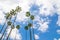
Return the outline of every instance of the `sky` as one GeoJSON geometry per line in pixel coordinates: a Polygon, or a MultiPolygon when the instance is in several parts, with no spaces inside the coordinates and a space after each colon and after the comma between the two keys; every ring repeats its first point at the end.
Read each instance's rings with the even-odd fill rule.
{"type": "MultiPolygon", "coordinates": [[[[11,34],[9,38],[9,40],[14,40],[15,39],[15,35],[16,35],[16,39],[19,40],[26,40],[26,30],[24,29],[25,25],[27,25],[28,16],[27,18],[25,15],[28,10],[29,11],[30,11],[31,14],[35,16],[35,20],[34,18],[33,23],[34,35],[36,40],[60,40],[60,0],[0,0],[0,31],[2,27],[2,26],[5,22],[6,18],[5,20],[5,13],[9,12],[11,9],[14,9],[18,6],[20,6],[22,10],[22,11],[18,13],[17,18],[15,24],[16,26],[17,24],[21,25],[21,27],[18,31],[16,28],[13,29],[11,34]]],[[[9,32],[11,28],[9,27],[6,32],[4,36],[5,38],[3,39],[5,39],[9,32]]],[[[27,40],[29,40],[29,31],[27,31],[28,33],[27,34],[27,38],[28,36],[27,40]]],[[[1,34],[0,32],[0,36],[1,36],[3,32],[1,34]]],[[[32,23],[31,19],[30,22],[32,23]]],[[[14,20],[14,17],[13,18],[14,20]]],[[[3,31],[4,31],[4,30],[3,29],[3,31]]]]}

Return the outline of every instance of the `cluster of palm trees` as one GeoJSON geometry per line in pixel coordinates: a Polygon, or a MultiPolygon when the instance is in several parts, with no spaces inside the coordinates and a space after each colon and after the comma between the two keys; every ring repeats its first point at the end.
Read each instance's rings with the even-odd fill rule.
{"type": "Polygon", "coordinates": [[[2,32],[3,31],[3,32],[1,37],[0,36],[0,40],[4,40],[3,35],[4,37],[4,34],[6,31],[8,27],[8,26],[12,28],[11,29],[7,37],[6,36],[6,40],[8,40],[9,37],[13,29],[15,28],[19,29],[20,27],[20,25],[16,25],[16,27],[14,23],[16,22],[17,14],[17,13],[21,11],[21,7],[17,6],[15,10],[13,9],[9,12],[5,14],[6,16],[5,15],[6,20],[1,30],[0,29],[0,34],[2,32]],[[15,18],[13,23],[11,20],[14,15],[15,18]],[[5,26],[6,24],[6,28],[4,29],[4,28],[5,26]],[[5,30],[4,31],[3,30],[3,29],[5,30]]]}
{"type": "MultiPolygon", "coordinates": [[[[6,19],[5,22],[0,31],[0,33],[2,33],[2,37],[1,35],[0,40],[6,40],[4,39],[9,40],[9,37],[13,29],[15,28],[19,29],[20,27],[20,25],[15,25],[16,20],[18,12],[20,12],[22,10],[21,7],[17,6],[15,10],[13,9],[9,12],[6,13],[5,16],[6,19]],[[11,28],[6,38],[4,38],[4,35],[6,31],[8,28],[9,26],[11,28]],[[14,15],[15,20],[14,18],[14,22],[11,21],[11,20],[14,15]],[[4,31],[2,30],[4,29],[4,31]],[[3,31],[3,33],[1,32],[3,31]]],[[[27,35],[28,32],[27,31],[28,29],[30,36],[30,39],[30,40],[34,40],[33,39],[35,40],[34,34],[34,32],[33,23],[31,23],[28,21],[28,24],[23,28],[26,30],[26,39],[27,40],[27,36],[29,36],[29,35],[27,35]]],[[[28,17],[28,20],[31,20],[33,21],[34,19],[34,15],[31,15],[30,12],[26,12],[26,16],[28,17]]]]}
{"type": "MultiPolygon", "coordinates": [[[[34,33],[33,23],[30,23],[29,20],[33,20],[32,21],[34,20],[34,15],[31,15],[30,12],[26,12],[26,16],[30,18],[28,18],[28,23],[25,27],[24,29],[27,30],[29,30],[30,34],[30,40],[34,40],[33,39],[35,40],[34,33]]],[[[26,36],[26,40],[27,40],[27,36],[26,36]]],[[[26,34],[27,35],[27,31],[26,34]]]]}

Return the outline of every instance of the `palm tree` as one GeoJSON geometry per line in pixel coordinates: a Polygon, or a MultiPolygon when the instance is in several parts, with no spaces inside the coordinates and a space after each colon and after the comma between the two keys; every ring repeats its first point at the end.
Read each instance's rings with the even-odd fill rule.
{"type": "Polygon", "coordinates": [[[15,10],[15,12],[19,12],[22,11],[21,7],[17,6],[15,10]]]}
{"type": "Polygon", "coordinates": [[[30,16],[30,12],[26,12],[26,16],[29,17],[30,16]]]}
{"type": "Polygon", "coordinates": [[[32,35],[30,27],[33,25],[30,23],[28,23],[27,27],[26,25],[24,29],[26,30],[26,40],[27,40],[27,30],[29,30],[30,34],[30,40],[32,40],[32,35]]]}
{"type": "MultiPolygon", "coordinates": [[[[33,25],[32,27],[33,36],[34,40],[35,40],[34,31],[33,25]]],[[[31,15],[30,18],[33,22],[34,19],[34,15],[31,15]]]]}
{"type": "Polygon", "coordinates": [[[32,40],[32,35],[31,28],[32,24],[30,23],[28,23],[28,27],[30,32],[30,40],[32,40]]]}
{"type": "Polygon", "coordinates": [[[25,26],[24,28],[26,31],[26,40],[27,40],[27,34],[28,26],[25,26]]]}
{"type": "MultiPolygon", "coordinates": [[[[20,25],[18,25],[16,26],[16,29],[20,29],[20,25]]],[[[16,35],[15,35],[15,40],[16,40],[16,35]]],[[[17,31],[16,31],[17,32],[17,31]]],[[[17,34],[17,33],[16,34],[17,34]]]]}
{"type": "MultiPolygon", "coordinates": [[[[27,17],[30,17],[30,12],[26,12],[26,15],[27,17]]],[[[27,27],[24,28],[29,29],[31,25],[29,24],[27,25],[27,27]]],[[[30,32],[30,40],[32,40],[32,36],[31,36],[31,30],[28,31],[30,32]]],[[[29,22],[29,19],[28,19],[28,22],[29,22]]],[[[27,36],[26,36],[26,39],[27,39],[27,36]]],[[[26,35],[28,35],[26,34],[26,35]]]]}

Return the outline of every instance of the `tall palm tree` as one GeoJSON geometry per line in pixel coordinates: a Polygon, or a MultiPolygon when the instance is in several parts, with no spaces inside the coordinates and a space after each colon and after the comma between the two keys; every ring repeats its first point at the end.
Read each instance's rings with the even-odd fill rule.
{"type": "MultiPolygon", "coordinates": [[[[29,17],[30,17],[30,12],[26,12],[26,16],[29,17]]],[[[29,24],[27,26],[29,27],[25,27],[29,29],[31,25],[30,25],[29,20],[28,18],[28,22],[29,24]]],[[[30,34],[30,40],[32,40],[31,31],[32,30],[29,30],[30,34]]],[[[27,40],[27,37],[26,38],[27,40]]]]}
{"type": "Polygon", "coordinates": [[[29,30],[30,34],[30,40],[32,40],[32,35],[30,27],[33,25],[30,23],[28,23],[27,27],[26,25],[24,29],[26,30],[26,40],[27,40],[27,30],[29,30]]]}
{"type": "Polygon", "coordinates": [[[32,24],[30,23],[28,23],[28,26],[30,34],[30,40],[32,40],[32,34],[31,30],[32,24]]]}
{"type": "MultiPolygon", "coordinates": [[[[17,24],[16,29],[20,29],[20,25],[18,25],[17,24]]],[[[15,40],[16,40],[16,34],[15,36],[15,40]]],[[[17,30],[16,33],[17,35],[17,30]]]]}
{"type": "MultiPolygon", "coordinates": [[[[35,40],[34,31],[33,25],[32,27],[33,36],[34,40],[35,40]]],[[[34,19],[34,15],[31,15],[30,18],[33,22],[34,19]]]]}
{"type": "Polygon", "coordinates": [[[24,28],[26,31],[26,40],[27,40],[27,34],[28,26],[25,26],[24,28]]]}

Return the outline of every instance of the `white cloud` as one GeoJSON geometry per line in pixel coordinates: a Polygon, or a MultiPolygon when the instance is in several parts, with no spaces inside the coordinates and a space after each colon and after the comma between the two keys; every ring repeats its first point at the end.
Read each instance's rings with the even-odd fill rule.
{"type": "Polygon", "coordinates": [[[11,9],[15,9],[15,7],[19,4],[15,2],[16,0],[15,1],[11,0],[5,0],[7,1],[3,0],[5,1],[0,1],[0,5],[5,12],[9,12],[11,9]],[[4,4],[3,5],[3,3],[4,3],[4,4]]]}
{"type": "Polygon", "coordinates": [[[41,32],[45,32],[48,31],[48,22],[43,22],[45,23],[39,25],[41,26],[37,29],[40,30],[41,32]]]}
{"type": "Polygon", "coordinates": [[[59,40],[60,40],[60,38],[58,39],[59,40]]]}
{"type": "MultiPolygon", "coordinates": [[[[16,40],[22,40],[22,37],[18,30],[19,29],[14,28],[11,33],[10,36],[11,39],[15,39],[16,37],[16,40]]],[[[7,35],[6,36],[9,34],[10,30],[10,28],[8,28],[7,31],[7,35]]]]}
{"type": "Polygon", "coordinates": [[[54,38],[54,40],[57,40],[57,38],[54,38]]]}
{"type": "Polygon", "coordinates": [[[58,0],[54,1],[56,2],[57,12],[58,15],[60,15],[60,0],[56,1],[58,0]]]}
{"type": "Polygon", "coordinates": [[[3,34],[0,34],[0,38],[2,35],[3,34]]]}
{"type": "Polygon", "coordinates": [[[35,40],[38,40],[39,38],[39,37],[36,33],[35,35],[35,40]]]}
{"type": "Polygon", "coordinates": [[[35,18],[33,22],[37,21],[38,22],[35,24],[33,24],[33,28],[39,30],[37,31],[41,31],[43,33],[48,31],[49,27],[48,25],[51,20],[50,21],[48,17],[44,18],[44,19],[39,16],[35,16],[35,18]],[[37,24],[37,27],[36,25],[37,24]]]}
{"type": "Polygon", "coordinates": [[[25,12],[22,12],[18,13],[18,15],[16,21],[20,21],[19,22],[26,20],[28,18],[24,15],[26,15],[25,12]]]}
{"type": "Polygon", "coordinates": [[[5,20],[5,19],[4,15],[2,11],[0,11],[0,24],[3,24],[5,20]]]}
{"type": "Polygon", "coordinates": [[[54,7],[53,9],[53,5],[55,4],[55,1],[54,0],[50,1],[52,0],[36,0],[35,3],[36,4],[39,6],[43,5],[42,6],[41,8],[40,6],[40,14],[44,16],[53,15],[56,11],[54,7]]]}
{"type": "Polygon", "coordinates": [[[60,26],[60,16],[58,16],[58,18],[57,25],[60,26]]]}
{"type": "Polygon", "coordinates": [[[13,29],[11,34],[10,37],[10,38],[15,39],[15,35],[17,40],[21,40],[21,38],[22,40],[21,35],[17,29],[15,29],[17,28],[13,29]]]}
{"type": "Polygon", "coordinates": [[[58,38],[54,38],[54,40],[60,40],[60,38],[56,39],[58,38]]]}
{"type": "Polygon", "coordinates": [[[60,30],[55,31],[59,34],[60,34],[60,30]]]}

